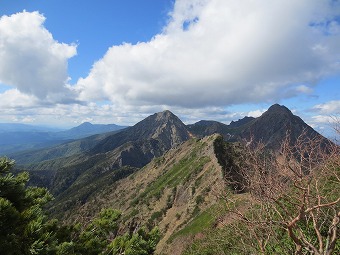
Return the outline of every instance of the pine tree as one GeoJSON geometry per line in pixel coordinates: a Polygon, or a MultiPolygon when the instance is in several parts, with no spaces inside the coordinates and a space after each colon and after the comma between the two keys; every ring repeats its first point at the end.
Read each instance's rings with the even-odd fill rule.
{"type": "Polygon", "coordinates": [[[6,158],[0,158],[0,246],[0,254],[18,254],[22,255],[27,254],[53,254],[55,249],[55,241],[53,229],[55,226],[53,221],[48,221],[42,207],[53,198],[46,188],[31,187],[27,187],[27,183],[29,179],[29,175],[26,171],[15,175],[10,172],[15,162],[6,158]]]}

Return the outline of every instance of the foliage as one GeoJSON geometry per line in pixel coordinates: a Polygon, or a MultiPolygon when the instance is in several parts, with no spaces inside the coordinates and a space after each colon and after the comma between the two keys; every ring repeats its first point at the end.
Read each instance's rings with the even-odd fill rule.
{"type": "Polygon", "coordinates": [[[1,158],[0,161],[0,246],[0,254],[53,254],[55,248],[54,245],[56,241],[53,222],[48,220],[42,207],[53,198],[45,188],[26,187],[29,177],[28,173],[24,172],[15,176],[10,172],[15,162],[6,158],[1,158]]]}
{"type": "Polygon", "coordinates": [[[126,234],[122,236],[118,235],[118,231],[120,227],[119,222],[122,214],[118,211],[110,208],[104,209],[93,219],[84,226],[76,225],[68,225],[62,226],[57,220],[48,218],[43,207],[47,203],[53,198],[47,190],[48,189],[26,186],[30,176],[25,172],[14,175],[10,172],[15,162],[5,158],[0,158],[0,254],[5,255],[67,255],[84,254],[88,255],[109,254],[117,254],[112,252],[118,243],[126,239],[127,244],[123,246],[127,254],[152,254],[159,239],[160,235],[158,229],[147,232],[145,228],[136,229],[134,234],[126,234]]]}
{"type": "Polygon", "coordinates": [[[160,233],[157,227],[148,232],[147,232],[145,228],[141,228],[135,233],[129,234],[127,233],[114,239],[108,247],[109,253],[115,255],[121,254],[130,255],[146,255],[153,254],[155,250],[156,246],[160,239],[160,233]]]}

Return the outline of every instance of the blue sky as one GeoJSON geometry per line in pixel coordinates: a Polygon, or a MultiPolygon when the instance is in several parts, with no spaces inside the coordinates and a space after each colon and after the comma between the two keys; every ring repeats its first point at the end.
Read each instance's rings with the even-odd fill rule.
{"type": "Polygon", "coordinates": [[[21,12],[25,10],[28,12],[38,11],[46,17],[44,27],[52,33],[54,39],[60,42],[78,44],[77,51],[77,57],[71,58],[69,62],[68,74],[75,80],[82,76],[86,76],[94,62],[102,57],[110,46],[114,45],[118,45],[124,42],[136,43],[140,41],[149,41],[155,34],[159,33],[166,24],[168,19],[168,12],[171,11],[173,4],[171,0],[130,0],[120,1],[114,0],[88,1],[76,0],[70,1],[50,0],[46,1],[42,0],[0,0],[0,15],[9,15],[21,12]]]}
{"type": "Polygon", "coordinates": [[[308,123],[320,131],[328,130],[335,116],[339,116],[340,108],[340,2],[336,1],[303,0],[299,1],[233,0],[128,0],[123,1],[109,0],[96,1],[34,0],[0,0],[0,122],[17,122],[69,127],[88,121],[95,123],[111,123],[130,125],[155,112],[169,109],[189,124],[202,119],[213,119],[227,123],[247,115],[258,116],[273,103],[284,104],[308,123]]]}

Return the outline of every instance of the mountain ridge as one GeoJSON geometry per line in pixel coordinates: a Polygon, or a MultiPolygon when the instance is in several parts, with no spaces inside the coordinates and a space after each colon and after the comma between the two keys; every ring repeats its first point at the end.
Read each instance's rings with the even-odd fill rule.
{"type": "MultiPolygon", "coordinates": [[[[63,152],[61,151],[58,158],[51,159],[47,157],[42,162],[38,159],[35,163],[25,165],[25,169],[31,172],[31,183],[47,186],[56,197],[52,207],[56,215],[73,207],[77,202],[86,203],[87,199],[98,190],[98,183],[105,185],[114,185],[115,182],[125,178],[146,166],[155,158],[161,157],[168,151],[176,148],[191,139],[202,139],[207,136],[212,135],[220,131],[225,140],[232,142],[252,139],[256,142],[261,140],[269,147],[273,148],[285,138],[286,132],[283,128],[291,126],[295,129],[290,134],[296,136],[301,131],[308,127],[312,130],[310,135],[319,135],[298,117],[294,115],[286,108],[276,104],[258,118],[249,118],[237,123],[232,127],[225,124],[213,121],[203,121],[192,128],[186,125],[175,115],[169,111],[165,111],[153,114],[132,126],[115,133],[104,134],[99,137],[95,136],[75,142],[79,146],[68,154],[68,148],[66,144],[63,152]]],[[[26,161],[31,156],[27,155],[26,161]]],[[[24,153],[21,159],[26,157],[24,153]]],[[[19,159],[18,162],[25,163],[19,159]]]]}
{"type": "MultiPolygon", "coordinates": [[[[239,153],[245,141],[263,142],[268,149],[277,149],[277,145],[285,139],[289,128],[293,130],[288,134],[294,140],[306,130],[311,130],[304,134],[311,137],[320,135],[287,108],[279,105],[274,105],[257,118],[247,117],[228,125],[215,121],[201,121],[192,125],[186,125],[169,110],[153,114],[133,126],[116,133],[110,133],[74,141],[78,146],[72,153],[61,155],[57,158],[47,160],[24,166],[31,172],[31,183],[49,187],[55,198],[48,208],[51,214],[63,220],[72,220],[83,212],[89,217],[94,216],[101,208],[110,207],[121,210],[126,227],[132,231],[141,225],[153,226],[158,224],[164,235],[157,248],[158,254],[181,254],[174,251],[184,250],[185,244],[181,243],[181,235],[195,223],[205,217],[205,226],[217,224],[211,208],[218,205],[218,194],[222,194],[225,189],[225,179],[228,172],[230,181],[240,177],[237,171],[237,165],[233,163],[233,153],[239,153]],[[219,140],[222,150],[218,151],[215,141],[219,140]],[[231,167],[235,172],[227,171],[226,167],[231,167]],[[231,153],[232,148],[237,149],[231,153]],[[219,135],[220,130],[223,136],[219,135]]],[[[65,145],[64,151],[74,147],[65,145]]]]}

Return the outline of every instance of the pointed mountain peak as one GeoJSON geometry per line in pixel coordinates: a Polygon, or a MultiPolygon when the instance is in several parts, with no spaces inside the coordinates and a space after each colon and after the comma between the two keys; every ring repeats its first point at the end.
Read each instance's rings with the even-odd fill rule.
{"type": "Polygon", "coordinates": [[[166,110],[161,112],[155,113],[153,114],[136,124],[135,126],[138,126],[142,124],[145,125],[147,122],[147,125],[161,125],[165,123],[181,123],[184,125],[178,117],[170,111],[168,110],[166,110]]]}
{"type": "Polygon", "coordinates": [[[176,125],[177,126],[185,126],[181,120],[174,114],[168,110],[164,110],[166,111],[155,113],[153,114],[141,121],[136,124],[135,127],[142,126],[147,127],[147,129],[150,129],[152,126],[155,127],[168,123],[171,123],[176,125]]]}
{"type": "Polygon", "coordinates": [[[161,112],[155,113],[158,115],[156,116],[168,117],[175,114],[173,114],[173,113],[168,110],[166,110],[161,112]]]}
{"type": "Polygon", "coordinates": [[[156,118],[157,120],[161,119],[165,119],[174,118],[174,117],[176,118],[178,117],[171,112],[172,111],[166,110],[165,111],[156,113],[156,118]]]}
{"type": "Polygon", "coordinates": [[[289,131],[290,140],[295,141],[304,131],[311,138],[319,134],[309,126],[299,117],[295,115],[286,107],[278,104],[274,104],[264,113],[260,117],[256,118],[254,122],[242,132],[241,137],[249,140],[252,136],[254,139],[254,141],[260,141],[264,143],[268,147],[276,149],[280,148],[282,142],[285,138],[287,134],[287,131],[289,131]]]}
{"type": "Polygon", "coordinates": [[[286,114],[293,115],[291,111],[285,106],[283,105],[275,104],[270,107],[269,108],[265,113],[278,114],[286,114]]]}
{"type": "Polygon", "coordinates": [[[166,111],[155,113],[142,120],[133,126],[128,128],[121,132],[108,137],[93,150],[97,153],[110,151],[117,148],[125,143],[133,143],[138,142],[141,144],[148,144],[148,147],[152,142],[153,146],[159,146],[159,149],[153,148],[157,155],[156,151],[165,151],[189,139],[190,135],[184,123],[175,115],[167,109],[166,111]]]}

